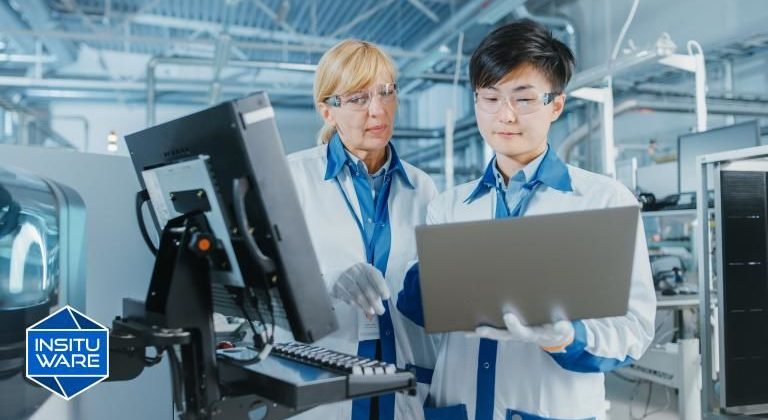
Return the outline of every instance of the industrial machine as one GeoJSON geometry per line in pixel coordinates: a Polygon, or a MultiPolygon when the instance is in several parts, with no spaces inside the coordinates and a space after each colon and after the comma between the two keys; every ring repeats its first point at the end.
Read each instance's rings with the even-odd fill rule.
{"type": "Polygon", "coordinates": [[[47,390],[33,386],[24,379],[25,329],[65,304],[81,309],[84,304],[84,261],[85,209],[79,195],[72,189],[60,183],[9,167],[2,167],[0,171],[0,408],[0,419],[26,418],[34,413],[51,396],[47,390]]]}

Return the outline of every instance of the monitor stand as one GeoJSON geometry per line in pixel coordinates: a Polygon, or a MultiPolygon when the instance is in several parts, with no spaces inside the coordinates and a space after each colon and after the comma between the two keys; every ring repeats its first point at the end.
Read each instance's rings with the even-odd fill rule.
{"type": "Polygon", "coordinates": [[[295,415],[303,410],[273,404],[256,395],[247,393],[227,385],[227,380],[219,376],[212,318],[212,306],[210,283],[211,262],[221,263],[225,257],[202,212],[193,212],[168,221],[163,231],[147,297],[144,302],[127,298],[123,302],[123,316],[115,318],[110,335],[110,375],[108,381],[130,380],[138,376],[144,368],[158,363],[163,355],[167,355],[171,366],[174,403],[180,419],[237,418],[248,419],[248,413],[262,406],[268,407],[266,419],[277,419],[295,415]],[[147,350],[151,347],[155,348],[155,356],[147,357],[147,350]],[[181,359],[176,356],[175,346],[180,347],[181,359]]]}

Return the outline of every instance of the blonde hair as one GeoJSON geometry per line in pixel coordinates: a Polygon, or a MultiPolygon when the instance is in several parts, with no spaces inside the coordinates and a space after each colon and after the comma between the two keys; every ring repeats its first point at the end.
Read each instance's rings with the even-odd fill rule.
{"type": "MultiPolygon", "coordinates": [[[[396,82],[397,70],[391,58],[379,47],[369,42],[352,39],[348,39],[340,42],[324,53],[318,64],[314,84],[314,97],[316,109],[326,99],[331,96],[361,90],[372,84],[381,73],[391,77],[392,82],[396,82]]],[[[336,132],[336,128],[325,123],[318,134],[318,144],[326,144],[336,132]]]]}

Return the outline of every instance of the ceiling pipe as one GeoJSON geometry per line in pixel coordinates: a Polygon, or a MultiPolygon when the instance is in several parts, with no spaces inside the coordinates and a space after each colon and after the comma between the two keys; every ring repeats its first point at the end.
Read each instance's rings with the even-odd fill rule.
{"type": "MultiPolygon", "coordinates": [[[[402,152],[403,159],[412,164],[417,165],[422,162],[427,161],[433,161],[441,158],[445,149],[444,144],[440,143],[432,146],[421,148],[412,152],[402,152]]],[[[462,150],[470,146],[471,142],[474,138],[479,137],[479,132],[476,130],[466,130],[461,132],[457,132],[454,136],[454,150],[462,150]]]]}
{"type": "MultiPolygon", "coordinates": [[[[199,66],[216,66],[218,61],[214,60],[195,58],[167,57],[153,57],[147,62],[146,79],[146,95],[147,99],[146,110],[146,119],[147,127],[155,125],[156,119],[156,94],[157,88],[156,71],[156,67],[161,64],[169,64],[199,66]]],[[[285,63],[261,61],[227,61],[227,67],[280,69],[307,72],[315,72],[316,65],[301,64],[295,63],[285,63]]],[[[311,90],[307,90],[307,95],[311,94],[311,90]]],[[[220,86],[217,95],[221,93],[221,88],[220,86]]]]}
{"type": "MultiPolygon", "coordinates": [[[[624,113],[644,109],[665,112],[694,113],[696,107],[695,102],[686,100],[664,100],[641,98],[624,100],[614,108],[614,118],[624,113]]],[[[765,104],[751,101],[720,99],[708,99],[708,113],[726,115],[740,115],[762,117],[768,117],[768,108],[765,104]]],[[[595,121],[591,123],[586,123],[571,132],[564,140],[557,151],[558,156],[568,163],[572,152],[577,145],[586,139],[590,131],[600,127],[600,121],[595,121]]]]}
{"type": "MultiPolygon", "coordinates": [[[[192,46],[198,46],[215,47],[215,41],[203,39],[173,38],[154,36],[133,35],[129,33],[122,35],[111,32],[69,32],[57,30],[39,30],[2,28],[1,33],[14,38],[13,40],[29,38],[49,38],[64,39],[85,42],[89,41],[125,43],[142,43],[153,47],[192,46]]],[[[283,52],[287,51],[304,53],[311,52],[322,53],[327,50],[328,46],[315,43],[309,44],[288,44],[281,42],[273,42],[233,40],[231,45],[235,47],[254,50],[283,52]]],[[[394,58],[419,58],[425,54],[399,49],[388,49],[385,45],[384,49],[394,58]]]]}
{"type": "Polygon", "coordinates": [[[394,128],[393,131],[392,137],[399,139],[442,139],[443,135],[443,129],[429,129],[407,128],[394,128]]]}
{"type": "Polygon", "coordinates": [[[57,61],[57,57],[50,55],[22,54],[12,54],[0,53],[0,63],[11,63],[34,64],[49,64],[57,61]]]}
{"type": "MultiPolygon", "coordinates": [[[[443,139],[445,135],[445,127],[440,127],[438,128],[395,128],[393,131],[393,137],[399,139],[443,139]]],[[[476,128],[476,124],[474,116],[468,116],[456,122],[454,130],[457,132],[472,128],[476,128]]]]}

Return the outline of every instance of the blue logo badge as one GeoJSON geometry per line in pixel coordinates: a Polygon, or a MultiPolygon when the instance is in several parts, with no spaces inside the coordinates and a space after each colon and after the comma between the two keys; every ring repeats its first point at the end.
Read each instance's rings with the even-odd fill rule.
{"type": "Polygon", "coordinates": [[[26,329],[26,377],[67,400],[72,398],[107,378],[109,372],[108,329],[69,306],[66,306],[26,329]]]}

